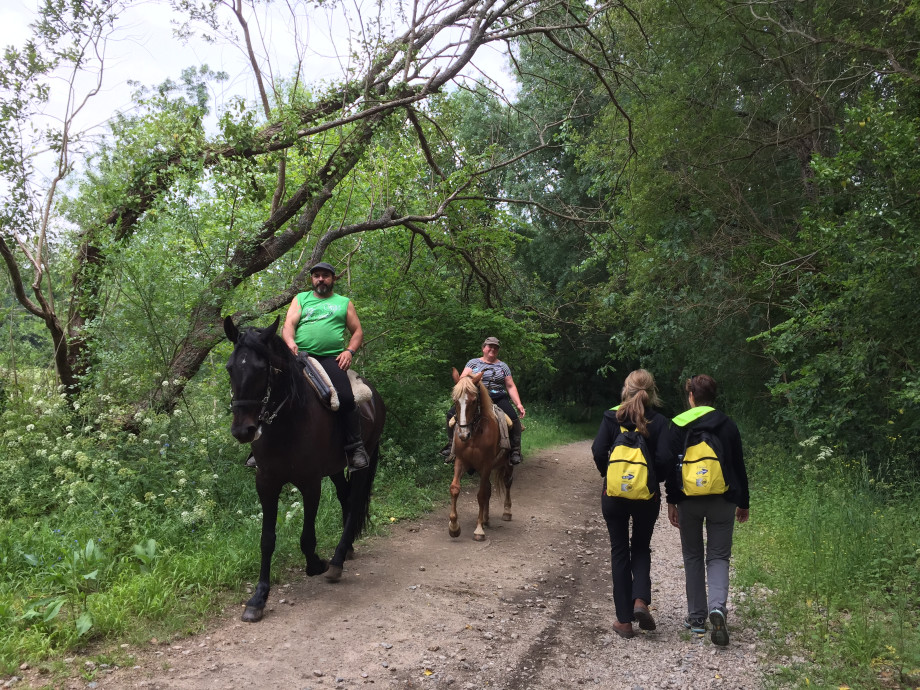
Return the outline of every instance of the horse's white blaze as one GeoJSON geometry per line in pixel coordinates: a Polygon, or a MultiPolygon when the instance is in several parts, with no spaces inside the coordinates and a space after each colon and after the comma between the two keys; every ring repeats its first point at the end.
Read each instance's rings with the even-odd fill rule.
{"type": "Polygon", "coordinates": [[[459,412],[458,416],[459,420],[459,435],[462,440],[466,440],[469,438],[470,432],[468,425],[467,427],[466,410],[467,401],[465,397],[462,397],[458,402],[459,408],[459,412]]]}

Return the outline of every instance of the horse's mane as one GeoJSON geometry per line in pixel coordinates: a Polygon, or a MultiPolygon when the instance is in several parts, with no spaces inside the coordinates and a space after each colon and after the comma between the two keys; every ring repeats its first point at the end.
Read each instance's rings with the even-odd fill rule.
{"type": "Polygon", "coordinates": [[[471,393],[477,393],[479,398],[481,416],[491,421],[496,421],[491,399],[486,388],[480,381],[478,384],[474,383],[471,377],[468,375],[459,379],[452,391],[452,398],[456,403],[461,397],[471,393]]]}
{"type": "Polygon", "coordinates": [[[290,394],[294,402],[301,402],[306,398],[307,384],[296,358],[282,338],[275,333],[265,342],[263,333],[268,329],[251,327],[241,331],[237,343],[237,347],[245,346],[255,351],[267,359],[270,366],[283,375],[274,377],[275,382],[280,382],[284,389],[284,394],[290,394]]]}

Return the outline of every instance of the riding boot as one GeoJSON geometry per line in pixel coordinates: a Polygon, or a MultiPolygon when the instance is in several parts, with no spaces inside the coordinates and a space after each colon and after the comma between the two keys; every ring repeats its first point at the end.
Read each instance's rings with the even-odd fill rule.
{"type": "Polygon", "coordinates": [[[522,427],[520,419],[515,419],[509,432],[509,440],[511,448],[510,456],[509,460],[511,465],[516,465],[522,463],[521,446],[522,427]]]}
{"type": "Polygon", "coordinates": [[[444,457],[444,463],[448,465],[454,465],[455,459],[456,457],[453,450],[453,440],[452,438],[440,452],[444,457]]]}
{"type": "Polygon", "coordinates": [[[367,468],[369,464],[369,460],[361,435],[361,415],[360,411],[357,407],[350,412],[344,414],[345,428],[345,447],[348,469],[352,472],[367,468]]]}

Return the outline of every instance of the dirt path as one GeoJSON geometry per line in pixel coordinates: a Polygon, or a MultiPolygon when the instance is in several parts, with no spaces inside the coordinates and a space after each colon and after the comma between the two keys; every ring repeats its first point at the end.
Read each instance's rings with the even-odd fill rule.
{"type": "MultiPolygon", "coordinates": [[[[396,525],[390,536],[359,545],[357,560],[348,562],[343,580],[338,585],[301,575],[272,589],[264,621],[254,625],[239,622],[240,609],[227,610],[211,633],[135,651],[138,667],[104,671],[91,688],[294,688],[485,688],[554,690],[579,686],[634,689],[669,688],[759,688],[753,632],[730,622],[731,644],[726,648],[713,647],[707,637],[691,635],[682,626],[685,607],[679,537],[661,513],[653,542],[653,610],[659,630],[624,641],[610,632],[614,618],[609,571],[609,542],[599,508],[600,485],[586,441],[532,455],[517,470],[512,494],[514,520],[501,522],[501,505],[493,498],[493,523],[483,544],[472,541],[476,510],[473,480],[465,481],[459,509],[463,534],[456,540],[447,535],[447,507],[421,520],[396,525]]],[[[445,471],[445,498],[449,480],[445,471]]]]}

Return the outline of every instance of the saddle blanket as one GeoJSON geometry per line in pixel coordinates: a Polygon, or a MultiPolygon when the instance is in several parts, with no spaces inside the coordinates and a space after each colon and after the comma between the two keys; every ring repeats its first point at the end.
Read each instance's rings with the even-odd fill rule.
{"type": "MultiPolygon", "coordinates": [[[[332,411],[338,411],[340,404],[339,396],[327,374],[317,360],[311,357],[306,357],[301,361],[305,361],[304,376],[320,398],[332,411]]],[[[349,369],[347,373],[355,400],[356,406],[372,400],[372,391],[363,379],[353,369],[349,369]]]]}

